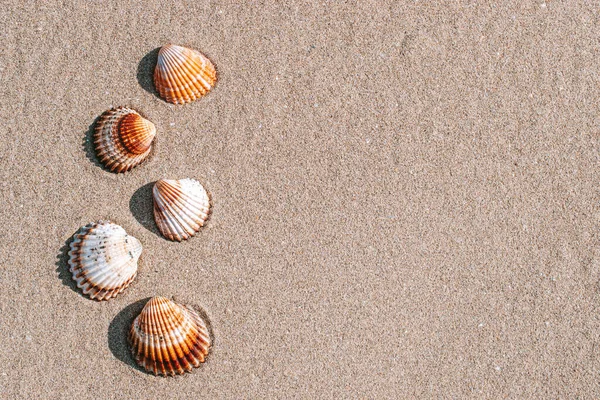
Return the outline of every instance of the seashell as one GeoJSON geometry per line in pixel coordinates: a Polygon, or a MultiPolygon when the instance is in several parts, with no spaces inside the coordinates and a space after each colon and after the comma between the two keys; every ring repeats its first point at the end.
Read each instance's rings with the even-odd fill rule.
{"type": "Polygon", "coordinates": [[[163,236],[170,240],[177,241],[186,240],[195,234],[204,224],[210,213],[210,201],[207,193],[203,186],[197,181],[192,179],[183,179],[181,180],[161,180],[157,181],[153,188],[154,208],[154,215],[156,223],[163,236]]]}
{"type": "Polygon", "coordinates": [[[148,157],[152,149],[152,143],[156,134],[156,129],[153,123],[144,118],[135,111],[124,107],[109,110],[103,113],[96,124],[94,138],[94,143],[97,155],[101,162],[112,172],[125,172],[138,165],[148,157]]]}
{"type": "Polygon", "coordinates": [[[123,291],[133,280],[137,274],[137,263],[142,251],[142,245],[137,239],[127,234],[123,228],[109,221],[99,221],[83,226],[74,236],[74,240],[70,243],[69,260],[70,270],[78,287],[82,289],[84,294],[95,300],[108,300],[123,291]]]}
{"type": "Polygon", "coordinates": [[[129,334],[129,339],[132,353],[137,363],[148,371],[155,374],[168,375],[182,374],[190,371],[204,362],[211,345],[211,340],[205,323],[195,310],[190,307],[179,304],[166,298],[157,296],[148,301],[140,313],[133,322],[129,334]]]}
{"type": "Polygon", "coordinates": [[[217,77],[215,68],[211,61],[201,53],[195,50],[171,44],[167,44],[161,48],[158,55],[158,59],[154,74],[154,84],[161,97],[168,102],[176,104],[184,104],[194,101],[207,94],[216,83],[217,77]]]}

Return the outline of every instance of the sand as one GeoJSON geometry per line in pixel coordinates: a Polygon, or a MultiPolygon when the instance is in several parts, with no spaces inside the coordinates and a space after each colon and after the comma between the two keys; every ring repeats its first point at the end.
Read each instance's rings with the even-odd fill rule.
{"type": "Polygon", "coordinates": [[[1,10],[0,83],[1,264],[0,269],[0,399],[67,398],[225,398],[380,398],[600,398],[600,250],[599,245],[600,13],[585,2],[450,2],[435,7],[426,1],[339,2],[238,4],[231,2],[114,2],[110,1],[28,2],[9,0],[1,10]],[[166,295],[205,309],[216,340],[208,361],[193,373],[170,379],[156,377],[137,369],[127,350],[125,331],[149,296],[166,295]],[[81,225],[100,219],[112,219],[144,244],[137,280],[115,300],[99,303],[83,297],[72,282],[66,265],[68,242],[81,225]],[[106,109],[120,105],[132,107],[151,119],[159,130],[154,157],[128,174],[113,174],[100,167],[89,141],[94,120],[106,109]],[[152,216],[151,186],[158,178],[198,178],[211,194],[215,207],[209,225],[185,244],[168,242],[159,235],[152,216]],[[158,46],[171,42],[199,49],[212,59],[219,71],[219,84],[205,99],[183,106],[168,105],[154,94],[150,78],[158,46]]]}

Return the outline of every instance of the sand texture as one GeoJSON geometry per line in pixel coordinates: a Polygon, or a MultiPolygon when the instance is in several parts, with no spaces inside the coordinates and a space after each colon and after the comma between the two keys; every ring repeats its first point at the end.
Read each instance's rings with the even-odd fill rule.
{"type": "Polygon", "coordinates": [[[430,1],[332,2],[305,3],[172,1],[126,2],[80,0],[72,2],[6,0],[1,7],[0,86],[0,222],[0,398],[264,399],[555,398],[600,399],[600,7],[585,1],[440,2],[436,7],[430,1]],[[145,302],[157,294],[203,308],[210,321],[215,343],[207,362],[190,374],[169,379],[152,376],[137,368],[128,351],[125,332],[145,302]],[[82,224],[110,218],[144,245],[137,279],[117,298],[101,304],[82,296],[69,275],[66,254],[72,236],[82,224]],[[95,119],[110,107],[133,107],[157,126],[157,147],[150,160],[126,174],[107,173],[96,160],[90,140],[95,119]],[[156,179],[197,178],[210,193],[214,206],[208,225],[189,241],[174,244],[161,237],[153,221],[151,189],[156,179]],[[216,64],[220,79],[208,97],[184,106],[171,105],[158,98],[150,81],[159,46],[171,42],[200,50],[216,64]]]}

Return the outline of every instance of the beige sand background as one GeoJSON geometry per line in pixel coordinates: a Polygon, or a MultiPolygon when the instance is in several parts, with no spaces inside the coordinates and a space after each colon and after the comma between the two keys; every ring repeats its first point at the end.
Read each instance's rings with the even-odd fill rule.
{"type": "Polygon", "coordinates": [[[227,4],[220,2],[117,2],[81,0],[73,3],[4,1],[1,13],[0,80],[1,265],[0,276],[0,398],[230,398],[600,398],[600,251],[599,247],[600,7],[586,2],[522,1],[481,4],[459,0],[435,7],[424,1],[227,4]],[[132,365],[124,332],[147,298],[160,294],[205,308],[217,340],[207,363],[190,375],[169,379],[150,376],[132,365]],[[66,269],[66,245],[79,226],[101,218],[114,220],[145,245],[136,282],[114,301],[97,303],[79,295],[66,269]],[[119,105],[134,107],[157,124],[159,139],[155,157],[130,173],[115,175],[100,168],[89,144],[90,126],[105,109],[119,105]],[[153,94],[150,78],[157,47],[172,41],[204,51],[217,65],[221,81],[207,98],[186,106],[168,105],[153,94]],[[158,236],[151,213],[151,184],[159,178],[200,179],[214,198],[214,213],[207,228],[187,243],[171,243],[158,236]]]}

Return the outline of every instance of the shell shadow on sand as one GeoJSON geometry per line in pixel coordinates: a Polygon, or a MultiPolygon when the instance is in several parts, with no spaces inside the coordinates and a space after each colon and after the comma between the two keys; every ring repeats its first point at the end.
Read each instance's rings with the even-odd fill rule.
{"type": "Polygon", "coordinates": [[[57,268],[56,269],[59,278],[63,284],[81,296],[81,292],[72,276],[70,271],[68,262],[69,258],[70,245],[73,240],[74,235],[80,230],[78,229],[65,241],[63,246],[61,247],[60,252],[57,256],[57,260],[55,264],[57,268]]]}
{"type": "Polygon", "coordinates": [[[109,349],[115,357],[124,363],[140,371],[147,372],[136,363],[130,351],[128,337],[129,330],[134,319],[141,311],[150,298],[144,298],[146,299],[139,300],[129,305],[119,312],[113,319],[109,325],[107,337],[109,349]]]}
{"type": "MultiPolygon", "coordinates": [[[[109,348],[112,353],[117,359],[139,371],[152,375],[153,374],[140,367],[135,360],[131,352],[128,336],[133,321],[140,313],[145,305],[151,298],[148,297],[137,301],[129,305],[119,312],[113,319],[109,325],[107,338],[109,348]]],[[[211,341],[211,347],[209,351],[209,356],[213,352],[215,340],[214,334],[210,320],[203,308],[195,305],[190,305],[199,315],[205,322],[211,341]]],[[[208,356],[206,362],[211,359],[208,356]]]]}
{"type": "Polygon", "coordinates": [[[153,203],[153,195],[152,193],[155,182],[150,182],[137,189],[130,199],[129,206],[131,212],[137,221],[147,229],[162,238],[162,236],[154,220],[153,203]]]}
{"type": "Polygon", "coordinates": [[[89,127],[84,136],[82,146],[85,152],[86,156],[93,164],[102,169],[106,170],[102,163],[98,160],[94,146],[94,139],[95,127],[101,116],[97,116],[89,127]]]}
{"type": "Polygon", "coordinates": [[[145,55],[139,63],[137,69],[137,73],[136,77],[139,84],[144,90],[160,98],[159,94],[154,85],[153,78],[153,74],[157,63],[160,47],[154,49],[145,55]]]}

